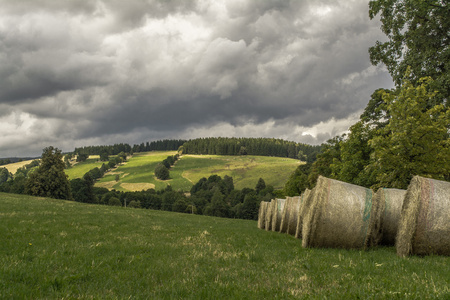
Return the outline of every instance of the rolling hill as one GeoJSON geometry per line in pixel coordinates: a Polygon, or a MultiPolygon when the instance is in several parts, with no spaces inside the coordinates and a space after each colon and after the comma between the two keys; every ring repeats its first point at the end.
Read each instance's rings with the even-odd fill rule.
{"type": "MultiPolygon", "coordinates": [[[[155,178],[154,171],[156,165],[170,155],[175,155],[176,151],[169,151],[159,152],[155,151],[135,154],[117,168],[107,173],[97,182],[96,186],[123,191],[136,191],[150,188],[163,189],[169,184],[176,190],[180,189],[188,192],[193,184],[203,177],[208,177],[214,174],[222,176],[227,175],[233,177],[235,188],[240,189],[245,187],[254,188],[259,178],[263,178],[267,184],[272,185],[276,188],[282,188],[290,175],[300,163],[298,160],[285,158],[257,156],[230,156],[208,155],[183,155],[170,170],[171,180],[161,181],[155,178]],[[118,182],[114,181],[117,174],[120,178],[118,182]]],[[[96,167],[100,167],[102,163],[97,161],[98,159],[90,157],[86,162],[77,164],[66,171],[70,179],[82,177],[89,170],[96,167]]]]}

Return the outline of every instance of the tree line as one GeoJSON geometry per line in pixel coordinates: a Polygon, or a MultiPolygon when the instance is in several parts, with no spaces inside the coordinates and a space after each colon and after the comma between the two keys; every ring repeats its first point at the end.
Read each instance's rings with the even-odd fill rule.
{"type": "Polygon", "coordinates": [[[187,141],[180,149],[183,154],[226,155],[250,155],[267,156],[284,157],[303,160],[303,161],[312,162],[316,159],[317,152],[318,154],[322,146],[315,146],[272,138],[216,138],[212,137],[210,138],[200,138],[187,141]]]}
{"type": "Polygon", "coordinates": [[[122,143],[111,145],[87,146],[75,148],[76,149],[72,152],[76,155],[100,155],[105,153],[108,155],[117,155],[122,152],[131,154],[139,152],[158,151],[175,151],[186,142],[186,140],[164,139],[165,140],[160,140],[138,144],[131,145],[126,143],[122,143]]]}
{"type": "Polygon", "coordinates": [[[153,151],[175,151],[179,150],[186,154],[232,155],[250,155],[267,156],[284,157],[298,159],[309,162],[313,162],[316,158],[316,155],[320,152],[321,146],[316,146],[271,138],[217,138],[212,137],[208,138],[201,138],[189,140],[166,139],[138,144],[131,146],[125,143],[111,145],[95,146],[88,146],[76,148],[73,153],[81,159],[83,156],[108,154],[109,155],[116,155],[121,152],[133,154],[133,153],[153,151]]]}
{"type": "Polygon", "coordinates": [[[377,89],[373,94],[358,122],[350,127],[350,132],[326,141],[315,162],[300,166],[291,176],[284,189],[286,194],[295,195],[313,187],[319,175],[374,189],[381,187],[406,189],[411,179],[415,175],[450,181],[450,108],[449,104],[450,88],[450,61],[449,56],[450,8],[446,2],[434,0],[390,1],[379,0],[370,2],[370,18],[380,15],[382,23],[382,29],[389,39],[385,42],[379,42],[369,49],[372,64],[384,63],[396,83],[393,89],[377,89]]]}

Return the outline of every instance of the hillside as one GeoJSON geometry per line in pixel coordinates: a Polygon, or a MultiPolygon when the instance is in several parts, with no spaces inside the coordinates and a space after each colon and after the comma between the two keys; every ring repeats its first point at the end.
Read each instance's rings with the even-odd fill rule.
{"type": "Polygon", "coordinates": [[[296,299],[304,297],[336,299],[349,298],[445,298],[449,296],[450,258],[437,256],[401,258],[396,256],[394,248],[381,248],[368,252],[337,249],[302,249],[300,241],[291,236],[257,229],[255,221],[226,219],[168,212],[84,204],[52,199],[0,193],[0,298],[95,298],[212,299],[222,298],[235,299],[296,299]]]}
{"type": "MultiPolygon", "coordinates": [[[[300,163],[298,160],[285,158],[256,156],[230,156],[208,155],[183,155],[170,170],[171,180],[161,181],[155,178],[154,171],[156,165],[170,155],[174,155],[176,151],[166,151],[160,152],[156,151],[135,154],[117,168],[105,174],[105,176],[97,182],[96,186],[123,191],[136,191],[150,188],[163,189],[169,184],[176,190],[189,191],[193,184],[203,177],[208,177],[214,174],[222,176],[227,175],[233,177],[235,188],[240,189],[245,187],[254,188],[259,178],[263,178],[268,185],[272,185],[276,188],[282,188],[290,175],[300,163]],[[115,181],[116,174],[120,177],[119,182],[115,181]]],[[[88,171],[96,167],[100,167],[102,163],[89,157],[88,161],[75,165],[66,171],[70,179],[80,178],[88,171]]]]}
{"type": "Polygon", "coordinates": [[[21,168],[28,164],[32,162],[34,160],[25,160],[23,161],[17,162],[4,165],[0,166],[0,168],[4,168],[9,169],[7,170],[13,174],[15,174],[17,170],[17,169],[21,168]]]}

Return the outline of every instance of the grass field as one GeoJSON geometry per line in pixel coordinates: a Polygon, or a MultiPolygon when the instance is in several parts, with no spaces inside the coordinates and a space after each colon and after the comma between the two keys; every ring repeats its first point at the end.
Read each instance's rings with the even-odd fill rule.
{"type": "Polygon", "coordinates": [[[117,168],[112,172],[106,174],[96,185],[102,187],[113,188],[119,191],[130,191],[147,189],[149,188],[162,189],[167,186],[167,182],[160,181],[155,178],[154,171],[156,165],[165,159],[170,155],[176,155],[175,150],[170,152],[156,152],[138,153],[129,158],[127,162],[117,168]],[[115,181],[115,174],[119,174],[120,178],[119,182],[115,181]]]}
{"type": "Polygon", "coordinates": [[[18,169],[32,162],[34,160],[27,160],[25,161],[24,161],[8,164],[0,166],[0,168],[1,168],[5,167],[10,173],[15,174],[17,170],[18,169]]]}
{"type": "Polygon", "coordinates": [[[176,154],[176,152],[149,152],[147,153],[139,153],[130,158],[128,162],[102,178],[96,185],[102,187],[113,188],[120,191],[125,191],[140,190],[150,188],[163,189],[169,184],[176,190],[189,191],[193,184],[203,177],[208,177],[214,174],[222,176],[227,175],[233,177],[236,189],[241,189],[245,187],[255,188],[257,182],[260,177],[264,179],[266,183],[272,185],[276,188],[282,188],[290,175],[299,164],[299,160],[272,157],[250,156],[185,155],[171,168],[170,173],[171,179],[166,181],[157,180],[154,175],[154,170],[157,164],[164,160],[167,156],[176,154]],[[119,182],[115,181],[115,174],[119,174],[120,178],[119,182]]]}
{"type": "Polygon", "coordinates": [[[101,167],[104,162],[99,161],[99,156],[97,155],[91,155],[86,161],[77,163],[72,166],[71,168],[67,169],[65,169],[65,173],[69,176],[69,180],[70,180],[83,177],[83,175],[92,169],[96,167],[101,167]]]}
{"type": "Polygon", "coordinates": [[[437,256],[400,258],[396,256],[394,248],[380,248],[369,252],[337,249],[302,249],[300,241],[288,235],[256,229],[256,221],[236,220],[149,210],[89,205],[58,200],[0,193],[0,299],[106,298],[113,299],[143,298],[158,299],[296,299],[304,297],[323,299],[386,299],[399,298],[422,299],[450,299],[450,257],[437,256]]]}
{"type": "Polygon", "coordinates": [[[176,172],[179,167],[182,171],[182,176],[188,179],[195,184],[200,179],[215,174],[222,176],[227,175],[233,177],[234,182],[236,189],[241,189],[245,187],[249,187],[254,188],[259,178],[263,178],[267,184],[273,185],[276,188],[282,188],[291,174],[300,163],[298,160],[275,157],[253,156],[224,156],[202,155],[197,156],[193,155],[186,155],[174,169],[176,172]]]}

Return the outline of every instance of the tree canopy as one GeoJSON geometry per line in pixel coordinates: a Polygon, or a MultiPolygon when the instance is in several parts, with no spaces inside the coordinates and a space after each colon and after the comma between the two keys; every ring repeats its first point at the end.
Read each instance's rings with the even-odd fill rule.
{"type": "Polygon", "coordinates": [[[59,199],[72,199],[70,184],[69,183],[68,176],[64,173],[65,166],[61,152],[58,148],[54,148],[52,145],[43,150],[40,166],[35,171],[30,173],[25,186],[25,190],[29,195],[48,197],[59,199]]]}
{"type": "Polygon", "coordinates": [[[380,15],[382,24],[381,28],[388,38],[386,42],[379,42],[369,49],[371,62],[375,65],[383,62],[396,83],[399,87],[407,69],[411,67],[411,83],[415,86],[420,78],[430,76],[434,81],[431,87],[439,91],[439,99],[448,99],[450,88],[450,8],[448,1],[438,0],[411,0],[407,1],[397,0],[371,0],[369,4],[369,16],[372,20],[375,16],[380,15]]]}

